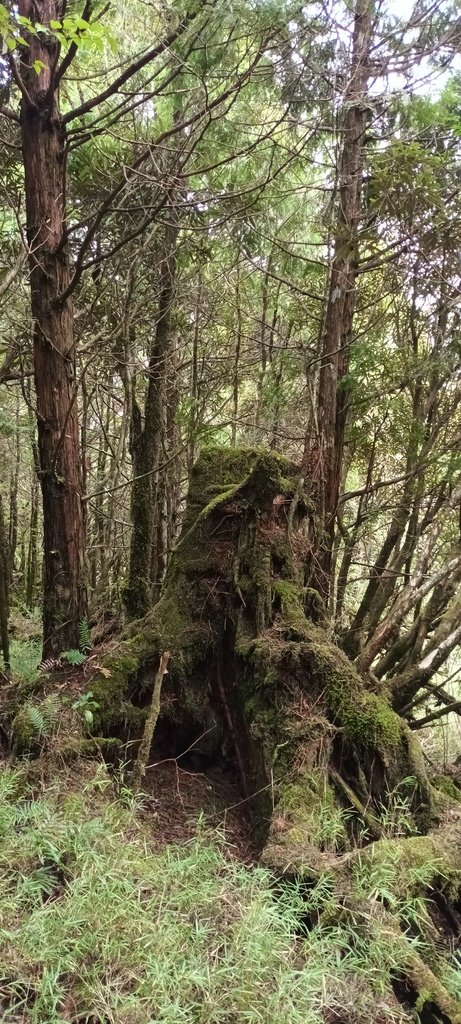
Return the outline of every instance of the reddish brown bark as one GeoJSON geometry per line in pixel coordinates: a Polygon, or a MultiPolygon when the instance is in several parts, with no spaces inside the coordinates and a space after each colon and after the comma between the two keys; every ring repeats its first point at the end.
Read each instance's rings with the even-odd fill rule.
{"type": "MultiPolygon", "coordinates": [[[[65,195],[66,163],[66,139],[55,81],[59,50],[57,41],[41,32],[28,37],[28,47],[24,48],[18,73],[22,96],[21,111],[22,146],[25,176],[27,234],[30,248],[29,262],[39,454],[44,526],[44,657],[50,657],[78,644],[78,623],[86,616],[86,596],[83,575],[85,540],[79,437],[72,298],[60,301],[71,279],[66,243],[65,195]],[[33,66],[38,60],[42,66],[38,74],[33,66]]],[[[19,14],[46,25],[60,18],[60,4],[55,0],[19,0],[19,14]]]]}

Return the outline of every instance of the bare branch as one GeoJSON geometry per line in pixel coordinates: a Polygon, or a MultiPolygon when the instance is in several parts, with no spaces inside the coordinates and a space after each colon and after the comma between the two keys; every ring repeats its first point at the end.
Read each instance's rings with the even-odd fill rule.
{"type": "Polygon", "coordinates": [[[20,122],[20,116],[8,107],[0,105],[0,115],[13,122],[19,124],[20,122]]]}
{"type": "Polygon", "coordinates": [[[26,257],[26,252],[22,250],[16,262],[0,283],[0,298],[6,293],[12,283],[18,275],[22,267],[26,257]]]}
{"type": "Polygon", "coordinates": [[[67,113],[63,119],[64,123],[68,124],[76,118],[82,116],[117,93],[126,82],[149,63],[172,46],[188,27],[202,12],[203,8],[201,6],[198,11],[187,14],[180,22],[175,30],[135,61],[102,92],[67,113]]]}
{"type": "Polygon", "coordinates": [[[418,730],[431,723],[454,712],[461,715],[461,701],[457,701],[436,710],[422,719],[417,719],[408,723],[411,730],[418,730]]]}

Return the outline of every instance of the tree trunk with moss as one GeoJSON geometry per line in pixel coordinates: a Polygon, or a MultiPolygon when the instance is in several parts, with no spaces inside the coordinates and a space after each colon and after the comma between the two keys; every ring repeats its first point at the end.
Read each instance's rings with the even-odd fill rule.
{"type": "MultiPolygon", "coordinates": [[[[160,601],[144,619],[130,625],[112,657],[105,661],[111,676],[92,679],[92,688],[100,705],[99,718],[105,729],[121,725],[130,708],[139,704],[157,670],[161,651],[171,651],[169,678],[162,716],[165,721],[173,715],[176,735],[213,726],[207,740],[208,752],[218,754],[222,744],[232,746],[244,791],[266,837],[266,859],[296,864],[298,848],[322,846],[315,831],[319,808],[325,800],[339,811],[354,806],[354,836],[363,828],[363,819],[379,835],[379,815],[388,793],[408,780],[407,791],[416,833],[432,821],[431,792],[418,745],[404,721],[393,711],[386,691],[367,684],[329,634],[319,595],[302,584],[315,530],[315,512],[297,467],[279,454],[256,449],[205,449],[194,467],[181,538],[171,560],[160,601]]],[[[346,850],[350,842],[346,827],[334,847],[346,850]]]]}

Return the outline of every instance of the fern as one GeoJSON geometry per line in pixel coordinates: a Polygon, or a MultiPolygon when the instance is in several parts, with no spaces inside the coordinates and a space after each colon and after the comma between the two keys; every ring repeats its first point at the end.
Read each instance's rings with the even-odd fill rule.
{"type": "Polygon", "coordinates": [[[88,652],[91,648],[91,641],[88,621],[85,617],[79,624],[79,645],[81,652],[88,652]]]}
{"type": "Polygon", "coordinates": [[[62,657],[69,665],[74,666],[79,666],[83,664],[86,660],[86,654],[82,653],[82,651],[76,649],[72,649],[61,653],[62,657]]]}
{"type": "Polygon", "coordinates": [[[61,658],[48,658],[41,662],[39,666],[39,670],[43,672],[51,672],[62,668],[62,663],[61,658]]]}
{"type": "Polygon", "coordinates": [[[56,695],[48,695],[39,705],[29,704],[25,705],[24,710],[25,715],[37,736],[46,738],[50,736],[54,730],[58,722],[61,706],[60,698],[56,695]]]}
{"type": "Polygon", "coordinates": [[[35,705],[27,705],[25,708],[25,714],[33,729],[37,736],[47,735],[45,718],[40,708],[35,705]]]}

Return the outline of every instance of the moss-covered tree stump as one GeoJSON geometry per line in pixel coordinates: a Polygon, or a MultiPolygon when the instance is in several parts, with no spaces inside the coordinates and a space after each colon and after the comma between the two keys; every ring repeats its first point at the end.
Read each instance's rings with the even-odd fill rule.
{"type": "Polygon", "coordinates": [[[428,827],[432,812],[430,791],[417,742],[391,707],[386,692],[372,692],[326,630],[319,596],[307,586],[316,524],[308,489],[296,466],[272,451],[210,448],[203,453],[194,468],[181,537],[169,567],[162,596],[154,610],[140,622],[132,624],[105,665],[106,675],[91,679],[91,689],[100,706],[97,725],[105,732],[121,727],[154,678],[162,651],[171,651],[168,681],[164,683],[164,696],[158,742],[177,742],[207,733],[199,747],[217,755],[223,747],[234,756],[243,791],[260,830],[267,863],[315,872],[332,853],[345,852],[364,831],[374,839],[380,836],[379,817],[388,795],[398,787],[401,798],[407,797],[415,832],[428,827]]]}

